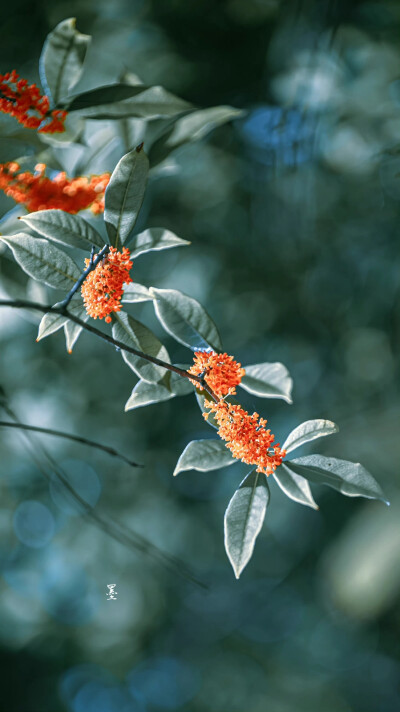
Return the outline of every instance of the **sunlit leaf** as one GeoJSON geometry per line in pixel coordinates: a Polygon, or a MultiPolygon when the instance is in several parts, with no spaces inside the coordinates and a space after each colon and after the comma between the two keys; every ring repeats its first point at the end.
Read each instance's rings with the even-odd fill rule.
{"type": "Polygon", "coordinates": [[[125,411],[158,402],[168,400],[177,396],[182,396],[192,392],[193,387],[188,379],[183,378],[172,372],[167,372],[163,378],[157,383],[151,383],[140,380],[135,386],[125,406],[125,411]]]}
{"type": "Polygon", "coordinates": [[[154,142],[150,150],[149,155],[150,162],[152,166],[157,164],[164,160],[172,151],[186,143],[199,140],[205,136],[215,128],[227,122],[243,116],[244,112],[229,106],[218,106],[200,110],[196,110],[186,114],[173,123],[160,138],[154,142]]]}
{"type": "Polygon", "coordinates": [[[199,302],[177,290],[149,288],[154,299],[155,312],[160,322],[168,333],[172,335],[177,341],[195,350],[211,348],[218,350],[222,348],[220,338],[215,324],[199,302]]]}
{"type": "Polygon", "coordinates": [[[296,473],[314,483],[327,485],[348,496],[360,496],[373,499],[378,499],[388,503],[384,496],[380,486],[374,478],[361,464],[315,454],[316,455],[310,455],[286,462],[287,466],[296,473]]]}
{"type": "Polygon", "coordinates": [[[77,247],[89,251],[92,245],[102,248],[104,245],[104,240],[94,228],[80,216],[70,214],[61,210],[51,209],[31,213],[20,218],[31,228],[48,239],[72,247],[77,247]]]}
{"type": "Polygon", "coordinates": [[[91,37],[80,33],[75,29],[76,21],[74,17],[61,21],[47,37],[42,52],[39,65],[41,81],[47,95],[51,96],[53,104],[57,104],[78,81],[82,73],[84,60],[91,37]]]}
{"type": "Polygon", "coordinates": [[[303,477],[297,474],[293,471],[284,463],[282,463],[273,474],[273,476],[279,486],[286,495],[291,499],[297,502],[313,508],[314,509],[319,509],[318,505],[314,501],[308,481],[303,477]]]}
{"type": "Polygon", "coordinates": [[[104,217],[108,234],[112,245],[118,247],[124,244],[135,224],[143,200],[149,168],[148,159],[141,146],[138,147],[121,158],[113,172],[105,193],[105,206],[104,217]]]}
{"type": "Polygon", "coordinates": [[[222,468],[234,464],[236,461],[226,447],[224,441],[207,439],[208,440],[199,440],[191,441],[186,447],[179,458],[173,474],[175,476],[180,472],[190,470],[196,470],[204,472],[222,468]]]}
{"type": "Polygon", "coordinates": [[[235,573],[236,578],[238,578],[252,556],[256,539],[262,527],[270,497],[269,488],[265,474],[253,470],[248,474],[234,494],[230,501],[224,517],[225,541],[225,548],[235,573]]]}
{"type": "Polygon", "coordinates": [[[331,421],[322,419],[315,419],[313,420],[305,421],[294,429],[287,437],[282,447],[288,453],[304,444],[317,438],[337,433],[339,429],[337,425],[331,421]]]}
{"type": "Polygon", "coordinates": [[[293,382],[286,367],[282,364],[278,362],[272,363],[265,363],[250,365],[245,367],[246,373],[242,380],[240,385],[247,391],[260,397],[277,398],[281,398],[292,404],[291,393],[293,382]]]}
{"type": "Polygon", "coordinates": [[[14,235],[1,238],[11,249],[17,262],[25,272],[35,279],[53,288],[70,290],[80,277],[81,272],[73,260],[61,250],[44,239],[33,237],[23,233],[19,233],[14,235]]]}
{"type": "Polygon", "coordinates": [[[152,86],[124,84],[114,84],[97,88],[77,95],[69,102],[65,103],[65,108],[70,112],[79,112],[81,116],[96,120],[130,118],[142,118],[148,120],[165,117],[170,117],[190,110],[192,105],[169,92],[160,86],[152,86]]]}
{"type": "Polygon", "coordinates": [[[139,302],[152,301],[153,298],[150,293],[149,289],[142,285],[136,282],[132,282],[124,287],[124,291],[122,299],[122,303],[135,303],[139,302]]]}
{"type": "Polygon", "coordinates": [[[42,318],[40,322],[38,332],[37,341],[47,337],[61,328],[62,328],[67,321],[67,317],[59,314],[48,312],[42,318]]]}
{"type": "MultiPolygon", "coordinates": [[[[113,325],[113,337],[127,345],[139,350],[146,354],[160,359],[170,364],[168,352],[155,335],[144,325],[126,313],[122,312],[115,315],[116,322],[113,325]]],[[[140,378],[148,382],[156,383],[160,381],[166,373],[166,369],[150,362],[141,357],[122,351],[122,355],[125,361],[140,378]]]]}
{"type": "Polygon", "coordinates": [[[188,245],[191,243],[178,237],[170,231],[163,228],[150,228],[134,236],[132,240],[129,241],[129,247],[132,258],[139,256],[141,254],[151,251],[155,251],[188,245]]]}

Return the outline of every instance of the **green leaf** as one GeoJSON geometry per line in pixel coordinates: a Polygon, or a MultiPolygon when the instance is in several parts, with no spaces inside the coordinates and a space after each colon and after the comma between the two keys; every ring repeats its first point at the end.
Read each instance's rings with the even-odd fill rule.
{"type": "Polygon", "coordinates": [[[289,498],[297,502],[318,510],[319,508],[313,499],[309,483],[305,478],[292,471],[286,464],[282,463],[272,475],[281,489],[289,498]]]}
{"type": "Polygon", "coordinates": [[[156,383],[151,383],[140,380],[135,386],[125,406],[125,411],[159,402],[168,400],[177,396],[182,396],[192,392],[193,387],[188,379],[183,378],[172,372],[167,372],[160,382],[156,383]]]}
{"type": "Polygon", "coordinates": [[[311,420],[306,421],[295,428],[287,437],[282,447],[288,453],[304,444],[317,438],[337,433],[339,429],[337,425],[331,421],[322,419],[311,420]]]}
{"type": "Polygon", "coordinates": [[[128,243],[132,259],[142,254],[151,251],[156,251],[188,245],[191,243],[178,237],[170,231],[163,228],[150,228],[134,236],[134,238],[128,243]]]}
{"type": "MultiPolygon", "coordinates": [[[[68,352],[71,353],[74,346],[76,342],[83,330],[83,327],[68,319],[64,325],[64,329],[66,342],[66,347],[68,352]]],[[[72,301],[67,309],[83,321],[87,321],[89,317],[84,306],[79,304],[74,305],[72,301]]]]}
{"type": "Polygon", "coordinates": [[[225,541],[225,548],[235,573],[236,578],[238,578],[252,556],[256,539],[262,527],[270,497],[269,488],[265,474],[253,470],[248,474],[234,494],[230,501],[224,517],[225,541]]]}
{"type": "Polygon", "coordinates": [[[184,115],[174,122],[161,137],[156,140],[152,146],[149,153],[150,164],[153,166],[164,160],[172,151],[186,143],[200,140],[215,128],[227,122],[243,116],[244,112],[229,106],[218,106],[205,109],[193,111],[184,115]]]}
{"type": "Polygon", "coordinates": [[[175,477],[180,471],[195,470],[204,472],[222,468],[233,464],[237,462],[226,447],[224,442],[220,440],[215,440],[207,439],[205,440],[199,440],[191,441],[186,447],[179,458],[173,474],[175,477]]]}
{"type": "Polygon", "coordinates": [[[149,289],[142,285],[136,282],[132,282],[125,286],[122,298],[122,303],[135,303],[139,302],[152,301],[153,298],[150,293],[149,289]]]}
{"type": "Polygon", "coordinates": [[[240,386],[246,391],[262,398],[281,398],[288,403],[292,403],[291,395],[293,382],[286,367],[281,363],[256,363],[251,366],[244,366],[247,375],[243,376],[240,386]]]}
{"type": "Polygon", "coordinates": [[[25,272],[35,279],[48,285],[53,288],[70,290],[72,287],[81,276],[81,272],[78,267],[72,259],[62,251],[44,239],[38,238],[22,233],[19,233],[14,235],[1,238],[11,249],[17,262],[25,272]]]}
{"type": "Polygon", "coordinates": [[[177,290],[167,289],[158,289],[151,287],[150,291],[154,298],[154,306],[157,317],[167,332],[179,342],[195,350],[212,348],[218,350],[222,348],[220,338],[215,324],[199,302],[177,290]]]}
{"type": "Polygon", "coordinates": [[[378,499],[389,504],[385,498],[380,486],[374,478],[361,464],[315,454],[295,459],[291,461],[287,461],[286,465],[297,474],[314,483],[327,485],[348,496],[360,496],[373,499],[378,499]]]}
{"type": "MultiPolygon", "coordinates": [[[[48,312],[42,318],[39,325],[38,335],[36,340],[37,342],[42,339],[47,337],[58,330],[64,326],[68,319],[64,316],[59,314],[48,312]]],[[[59,306],[59,303],[54,306],[59,306]]]]}
{"type": "MultiPolygon", "coordinates": [[[[170,364],[170,359],[166,349],[152,332],[145,326],[126,313],[122,312],[115,314],[116,321],[113,325],[112,332],[115,339],[120,341],[151,356],[158,358],[170,364]]],[[[154,383],[159,382],[165,375],[166,369],[150,362],[141,357],[136,356],[128,352],[121,351],[124,360],[141,379],[154,383]]]]}
{"type": "Polygon", "coordinates": [[[281,398],[292,404],[291,393],[293,382],[289,375],[288,371],[284,365],[278,362],[272,363],[264,363],[245,366],[246,373],[240,384],[246,391],[261,397],[274,398],[281,398]]]}
{"type": "Polygon", "coordinates": [[[70,214],[58,209],[51,209],[31,213],[20,218],[31,228],[48,239],[72,247],[76,247],[86,250],[90,250],[92,245],[102,248],[104,245],[104,240],[94,228],[87,222],[79,216],[70,214]]]}
{"type": "Polygon", "coordinates": [[[58,104],[61,98],[67,96],[68,92],[78,81],[82,73],[84,60],[91,37],[80,33],[75,28],[76,22],[75,18],[69,18],[59,23],[56,27],[47,37],[42,52],[39,65],[41,81],[46,93],[50,96],[54,104],[58,104]]]}
{"type": "Polygon", "coordinates": [[[80,115],[93,120],[132,118],[141,118],[149,120],[174,116],[190,110],[192,105],[159,86],[134,85],[121,83],[100,87],[74,96],[70,102],[65,103],[64,108],[70,112],[80,112],[80,115]]]}
{"type": "Polygon", "coordinates": [[[135,224],[143,200],[149,168],[148,159],[141,145],[124,156],[118,163],[112,175],[105,193],[105,206],[104,217],[108,234],[112,245],[117,247],[124,244],[135,224]]]}

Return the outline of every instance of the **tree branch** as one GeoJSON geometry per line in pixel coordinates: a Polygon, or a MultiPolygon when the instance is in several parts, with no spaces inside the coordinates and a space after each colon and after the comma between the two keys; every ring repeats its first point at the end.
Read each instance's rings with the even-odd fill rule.
{"type": "Polygon", "coordinates": [[[39,303],[21,299],[11,300],[0,299],[0,307],[6,307],[24,309],[29,309],[45,313],[55,313],[66,317],[87,331],[106,341],[121,350],[132,354],[177,374],[182,377],[198,382],[202,389],[206,391],[214,402],[218,402],[218,398],[205,381],[204,377],[190,374],[186,371],[132,347],[114,338],[108,334],[85,322],[69,312],[66,306],[62,303],[58,306],[44,305],[39,303]]]}

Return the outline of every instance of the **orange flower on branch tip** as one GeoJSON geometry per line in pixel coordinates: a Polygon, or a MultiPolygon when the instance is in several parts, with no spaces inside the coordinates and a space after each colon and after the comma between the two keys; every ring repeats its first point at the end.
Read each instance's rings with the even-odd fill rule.
{"type": "MultiPolygon", "coordinates": [[[[123,285],[133,281],[129,275],[129,272],[132,267],[133,263],[130,259],[130,252],[127,248],[123,248],[122,252],[118,252],[115,247],[110,247],[109,253],[104,258],[86,278],[82,286],[81,291],[87,313],[94,318],[104,318],[107,323],[111,322],[111,313],[120,311],[122,306],[120,302],[123,292],[123,285]]],[[[86,269],[90,264],[90,259],[85,259],[86,269]]]]}
{"type": "MultiPolygon", "coordinates": [[[[234,358],[226,353],[218,354],[213,351],[196,351],[194,358],[194,362],[188,372],[194,375],[200,376],[204,373],[204,379],[207,384],[216,395],[220,397],[228,394],[233,395],[236,393],[236,386],[240,384],[242,378],[245,374],[245,370],[241,368],[241,364],[235,361],[234,358]]],[[[194,385],[199,386],[198,381],[191,381],[194,385]]]]}
{"type": "Polygon", "coordinates": [[[65,131],[64,122],[68,112],[61,110],[54,110],[50,111],[50,102],[47,96],[41,94],[39,88],[34,84],[29,85],[26,79],[21,79],[14,69],[12,72],[0,76],[0,111],[8,114],[14,117],[27,128],[37,129],[42,133],[56,133],[65,131]]]}
{"type": "Polygon", "coordinates": [[[267,422],[256,413],[250,414],[239,405],[234,405],[221,399],[218,403],[205,400],[205,407],[209,410],[202,415],[207,419],[212,412],[219,426],[218,433],[221,438],[226,441],[226,446],[232,453],[234,457],[249,465],[257,465],[256,471],[265,473],[268,477],[281,463],[287,452],[281,449],[279,443],[273,445],[274,437],[270,430],[264,429],[267,422]]]}
{"type": "Polygon", "coordinates": [[[0,189],[4,191],[6,195],[13,198],[16,202],[24,205],[28,211],[38,211],[48,209],[60,209],[72,214],[84,209],[90,209],[95,215],[104,211],[104,194],[111,175],[107,173],[101,175],[86,177],[85,176],[69,179],[64,172],[58,173],[53,180],[45,176],[46,164],[39,164],[35,165],[35,173],[27,172],[20,172],[19,163],[13,162],[0,165],[0,189]]]}

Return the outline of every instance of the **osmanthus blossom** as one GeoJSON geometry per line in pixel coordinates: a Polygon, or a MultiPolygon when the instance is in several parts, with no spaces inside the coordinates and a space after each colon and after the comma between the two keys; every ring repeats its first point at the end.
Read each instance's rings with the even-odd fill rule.
{"type": "MultiPolygon", "coordinates": [[[[123,292],[123,285],[133,281],[129,274],[129,272],[132,267],[133,263],[130,259],[130,252],[128,248],[124,247],[121,253],[114,247],[110,247],[109,252],[99,264],[87,276],[82,286],[81,291],[87,313],[93,318],[105,319],[107,323],[111,322],[111,313],[120,311],[121,307],[121,299],[123,292]]],[[[85,262],[87,268],[90,264],[90,259],[86,257],[85,262]]]]}
{"type": "Polygon", "coordinates": [[[71,214],[75,214],[84,209],[90,209],[95,215],[104,211],[104,193],[110,179],[110,174],[106,173],[99,175],[85,176],[69,179],[65,172],[59,172],[52,180],[45,175],[46,165],[42,163],[36,164],[34,173],[27,171],[20,172],[20,165],[14,161],[9,163],[0,164],[0,189],[4,191],[6,195],[13,198],[16,202],[24,205],[30,212],[48,209],[60,209],[71,214]]]}
{"type": "MultiPolygon", "coordinates": [[[[245,374],[245,370],[241,368],[241,364],[235,361],[234,358],[226,353],[219,354],[213,351],[195,351],[194,362],[188,372],[194,375],[199,376],[204,375],[204,380],[217,397],[221,397],[227,395],[234,395],[236,392],[236,386],[240,384],[242,378],[245,374]]],[[[198,386],[198,381],[192,381],[193,384],[198,386]]]]}
{"type": "Polygon", "coordinates": [[[268,475],[272,474],[281,463],[286,454],[285,450],[281,449],[279,443],[273,444],[274,436],[270,430],[265,429],[268,420],[259,417],[256,412],[251,415],[239,405],[232,404],[221,398],[217,403],[212,401],[205,401],[205,407],[209,410],[203,414],[206,421],[212,412],[219,426],[218,433],[222,440],[226,440],[226,446],[231,452],[234,457],[249,465],[256,465],[256,471],[268,475]]]}
{"type": "Polygon", "coordinates": [[[66,111],[54,109],[50,112],[50,100],[46,95],[42,95],[38,87],[34,84],[29,85],[27,79],[20,79],[16,71],[0,75],[0,111],[8,114],[17,119],[17,121],[27,128],[37,129],[41,133],[56,133],[65,131],[64,122],[67,115],[66,111]]]}

